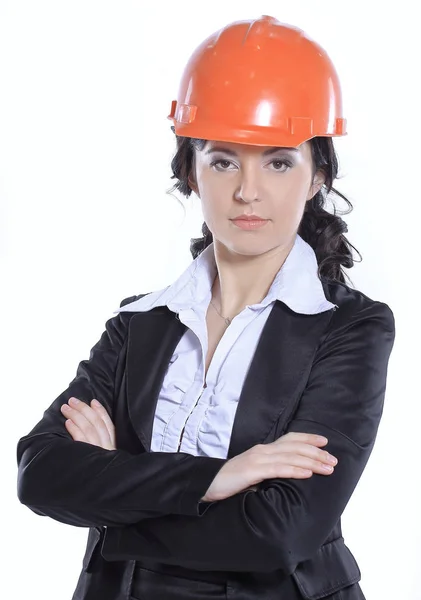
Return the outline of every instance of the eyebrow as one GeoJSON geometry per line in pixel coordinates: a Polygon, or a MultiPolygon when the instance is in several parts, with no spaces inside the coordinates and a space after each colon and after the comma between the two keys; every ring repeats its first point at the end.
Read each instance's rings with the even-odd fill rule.
{"type": "MultiPolygon", "coordinates": [[[[298,153],[300,149],[293,147],[273,147],[263,152],[262,155],[265,156],[273,154],[279,151],[292,151],[298,153]]],[[[207,150],[206,154],[210,154],[218,151],[233,156],[237,156],[236,152],[230,149],[219,146],[215,146],[207,150]]]]}

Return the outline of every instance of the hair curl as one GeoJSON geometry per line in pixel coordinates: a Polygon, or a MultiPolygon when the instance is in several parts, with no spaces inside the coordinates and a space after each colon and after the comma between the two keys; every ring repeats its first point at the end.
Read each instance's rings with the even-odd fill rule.
{"type": "MultiPolygon", "coordinates": [[[[314,250],[318,265],[318,277],[337,282],[346,283],[345,276],[353,284],[348,275],[342,270],[342,266],[349,269],[354,265],[351,247],[355,249],[362,261],[362,256],[343,234],[348,231],[347,223],[339,216],[335,205],[333,214],[324,209],[329,195],[333,193],[342,198],[348,205],[350,209],[339,214],[349,214],[353,209],[352,203],[341,193],[333,187],[333,183],[338,176],[338,160],[331,137],[315,137],[310,140],[313,164],[313,174],[320,169],[325,174],[325,183],[312,199],[306,202],[302,218],[297,232],[314,250]]],[[[176,137],[176,151],[171,162],[171,167],[173,174],[170,178],[178,180],[168,193],[178,190],[185,196],[189,197],[193,191],[188,184],[188,177],[192,168],[195,148],[202,151],[208,140],[179,136],[175,134],[175,127],[171,128],[176,137]]],[[[203,238],[191,238],[190,251],[194,260],[213,240],[212,234],[204,221],[202,228],[203,238]]]]}

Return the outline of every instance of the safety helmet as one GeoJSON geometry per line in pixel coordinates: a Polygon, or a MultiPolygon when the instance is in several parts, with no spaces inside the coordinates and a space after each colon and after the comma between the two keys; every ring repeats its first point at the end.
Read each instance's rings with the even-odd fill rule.
{"type": "Polygon", "coordinates": [[[332,62],[323,48],[297,27],[279,22],[276,18],[264,14],[260,19],[236,21],[212,34],[197,47],[186,64],[180,83],[177,100],[173,100],[168,118],[173,121],[176,135],[181,136],[258,145],[289,146],[295,147],[316,136],[346,136],[346,121],[342,114],[342,95],[338,75],[332,62]]]}

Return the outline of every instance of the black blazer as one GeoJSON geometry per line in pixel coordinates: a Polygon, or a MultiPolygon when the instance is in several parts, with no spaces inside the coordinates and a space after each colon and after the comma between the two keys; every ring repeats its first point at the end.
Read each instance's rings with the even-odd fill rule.
{"type": "MultiPolygon", "coordinates": [[[[388,363],[395,336],[394,314],[387,304],[373,300],[344,284],[321,279],[327,299],[340,307],[314,315],[297,314],[277,299],[265,325],[240,396],[227,458],[199,457],[183,453],[150,452],[153,419],[160,388],[173,351],[187,327],[166,307],[157,307],[145,313],[123,312],[109,319],[100,340],[92,347],[89,360],[80,361],[75,378],[48,408],[40,422],[17,443],[18,499],[36,513],[72,525],[90,528],[86,552],[73,600],[128,600],[135,561],[151,560],[182,569],[225,572],[239,598],[280,599],[278,584],[269,587],[269,578],[293,578],[301,594],[287,600],[323,598],[343,589],[341,598],[364,598],[358,583],[362,574],[341,533],[341,516],[367,464],[374,444],[383,409],[388,363]],[[258,491],[248,490],[219,502],[198,504],[224,462],[255,445],[269,443],[290,431],[316,433],[326,436],[330,442],[323,448],[339,458],[334,473],[328,476],[313,474],[309,479],[275,478],[260,482],[258,491]],[[117,450],[109,451],[87,443],[73,441],[66,430],[60,408],[72,395],[88,403],[95,397],[105,405],[115,425],[117,450]]],[[[123,299],[121,306],[137,299],[144,294],[123,299]]]]}

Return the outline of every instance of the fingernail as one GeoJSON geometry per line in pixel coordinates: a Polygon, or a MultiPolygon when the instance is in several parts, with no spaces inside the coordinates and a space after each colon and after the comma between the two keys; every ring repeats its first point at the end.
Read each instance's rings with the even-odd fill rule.
{"type": "Polygon", "coordinates": [[[99,407],[100,405],[100,403],[95,399],[93,399],[91,403],[95,406],[99,407]]]}
{"type": "Polygon", "coordinates": [[[76,404],[78,404],[80,401],[76,398],[73,397],[69,399],[69,403],[76,404]]]}

